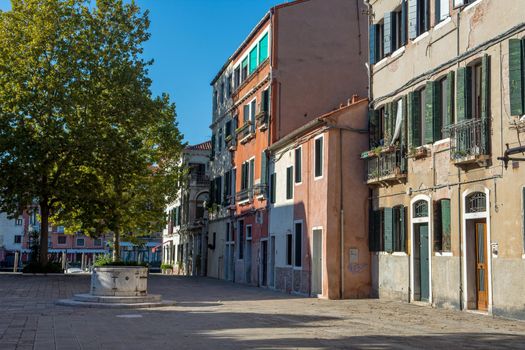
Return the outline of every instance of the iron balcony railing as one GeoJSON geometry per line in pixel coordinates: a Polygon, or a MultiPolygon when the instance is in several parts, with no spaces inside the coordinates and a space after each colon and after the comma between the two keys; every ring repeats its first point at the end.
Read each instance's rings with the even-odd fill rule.
{"type": "Polygon", "coordinates": [[[462,121],[458,123],[449,126],[443,129],[445,136],[451,137],[451,159],[458,161],[467,158],[490,154],[489,153],[489,122],[487,118],[476,118],[462,121]]]}
{"type": "Polygon", "coordinates": [[[386,180],[403,176],[407,173],[403,165],[406,160],[401,149],[397,149],[391,152],[380,153],[367,159],[367,182],[372,182],[386,180]]]}
{"type": "Polygon", "coordinates": [[[240,190],[240,191],[236,193],[236,202],[242,202],[251,201],[253,198],[253,188],[248,188],[246,189],[240,190]]]}
{"type": "Polygon", "coordinates": [[[190,185],[197,186],[208,186],[210,182],[209,177],[208,175],[202,174],[191,174],[190,177],[190,185]]]}

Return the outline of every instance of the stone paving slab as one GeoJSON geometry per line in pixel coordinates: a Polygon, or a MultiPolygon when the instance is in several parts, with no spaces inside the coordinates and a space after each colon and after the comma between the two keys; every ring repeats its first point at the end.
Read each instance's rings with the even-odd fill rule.
{"type": "Polygon", "coordinates": [[[330,301],[292,296],[268,290],[208,279],[158,275],[151,275],[148,284],[151,293],[162,294],[163,298],[177,301],[176,305],[154,309],[112,310],[79,308],[58,306],[55,302],[89,290],[89,276],[26,276],[0,273],[0,349],[231,349],[294,349],[298,348],[319,349],[419,349],[423,348],[432,349],[523,349],[525,345],[525,322],[495,318],[489,316],[381,300],[358,300],[330,301]]]}

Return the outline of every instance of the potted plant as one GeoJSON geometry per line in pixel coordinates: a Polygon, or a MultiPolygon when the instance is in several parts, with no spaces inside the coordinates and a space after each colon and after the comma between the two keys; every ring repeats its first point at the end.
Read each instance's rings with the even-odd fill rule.
{"type": "Polygon", "coordinates": [[[162,274],[173,274],[173,265],[165,263],[162,263],[161,266],[162,274]]]}

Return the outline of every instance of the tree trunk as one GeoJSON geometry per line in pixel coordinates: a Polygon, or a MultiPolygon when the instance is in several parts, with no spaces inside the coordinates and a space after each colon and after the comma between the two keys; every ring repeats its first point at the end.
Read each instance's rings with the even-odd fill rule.
{"type": "Polygon", "coordinates": [[[41,229],[40,227],[40,252],[39,260],[42,265],[46,265],[48,262],[48,249],[49,217],[49,208],[47,199],[40,202],[41,229]]]}
{"type": "Polygon", "coordinates": [[[114,242],[113,247],[113,256],[112,258],[113,262],[121,261],[120,260],[120,228],[117,226],[115,230],[114,229],[113,238],[114,242]]]}

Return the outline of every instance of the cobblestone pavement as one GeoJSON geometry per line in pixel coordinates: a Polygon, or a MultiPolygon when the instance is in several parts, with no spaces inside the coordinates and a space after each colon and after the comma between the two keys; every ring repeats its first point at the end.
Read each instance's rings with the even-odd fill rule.
{"type": "Polygon", "coordinates": [[[0,274],[0,349],[231,349],[235,348],[284,349],[292,348],[329,349],[341,348],[374,349],[466,348],[470,349],[525,348],[525,322],[501,319],[475,314],[379,300],[359,300],[331,301],[291,296],[267,290],[203,278],[190,278],[171,276],[151,275],[149,281],[150,292],[163,294],[164,298],[177,300],[177,305],[158,309],[118,310],[75,308],[54,305],[57,299],[70,297],[75,293],[86,292],[89,288],[89,276],[31,276],[0,274]]]}

